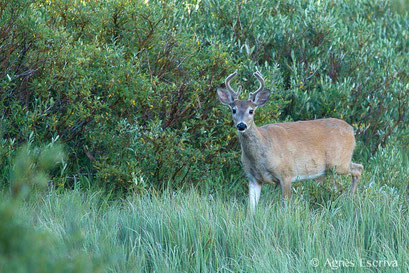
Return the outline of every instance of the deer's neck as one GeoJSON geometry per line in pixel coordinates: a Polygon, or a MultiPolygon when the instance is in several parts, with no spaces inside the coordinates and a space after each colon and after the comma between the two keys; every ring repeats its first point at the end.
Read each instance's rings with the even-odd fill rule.
{"type": "Polygon", "coordinates": [[[243,152],[246,156],[251,158],[256,157],[259,153],[263,153],[264,151],[263,147],[264,145],[263,141],[263,137],[258,128],[255,124],[251,124],[253,125],[243,133],[239,133],[239,138],[241,146],[243,152]]]}

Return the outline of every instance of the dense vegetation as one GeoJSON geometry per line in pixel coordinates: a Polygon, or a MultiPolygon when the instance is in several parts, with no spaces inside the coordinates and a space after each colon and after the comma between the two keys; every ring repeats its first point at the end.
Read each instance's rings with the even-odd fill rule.
{"type": "MultiPolygon", "coordinates": [[[[262,197],[258,212],[254,218],[247,217],[243,199],[233,196],[224,200],[217,196],[205,197],[194,192],[156,197],[131,198],[125,202],[107,204],[102,193],[82,193],[74,190],[63,195],[50,194],[25,203],[19,211],[28,221],[16,224],[14,218],[4,218],[5,208],[0,207],[0,217],[11,222],[0,221],[0,235],[21,243],[8,249],[8,255],[0,253],[0,267],[5,272],[214,272],[329,272],[336,269],[340,272],[407,272],[409,268],[409,223],[408,207],[385,191],[363,196],[356,203],[344,195],[316,210],[297,196],[285,208],[280,205],[280,192],[266,193],[262,197]],[[367,266],[367,261],[389,261],[390,265],[367,266]],[[42,234],[29,228],[28,224],[41,225],[42,234]],[[11,263],[1,264],[5,257],[11,263]],[[313,264],[318,258],[318,267],[313,264]],[[347,267],[346,262],[355,264],[347,267]],[[362,260],[365,267],[360,266],[362,260]]],[[[5,238],[0,236],[0,249],[5,238]]]]}
{"type": "Polygon", "coordinates": [[[305,272],[330,271],[336,261],[354,262],[353,268],[341,264],[338,270],[351,272],[409,272],[408,204],[409,184],[409,116],[409,36],[408,2],[404,0],[388,1],[372,0],[282,1],[260,0],[249,1],[205,0],[178,1],[126,0],[0,0],[0,272],[305,272]],[[350,183],[350,177],[331,176],[320,184],[310,181],[294,184],[294,198],[282,207],[279,190],[268,186],[263,188],[261,203],[254,218],[246,216],[246,179],[239,163],[240,149],[228,110],[218,102],[215,91],[235,69],[245,90],[243,98],[258,86],[252,72],[261,71],[274,95],[256,114],[256,124],[328,117],[342,118],[355,127],[358,144],[353,160],[366,166],[355,200],[345,194],[350,183]],[[372,268],[359,266],[360,261],[396,261],[398,267],[389,265],[372,268]],[[318,268],[310,261],[318,259],[318,268]],[[340,185],[333,189],[333,179],[340,185]]]}
{"type": "MultiPolygon", "coordinates": [[[[28,195],[0,195],[0,271],[5,272],[234,272],[328,272],[335,270],[342,272],[409,272],[409,200],[400,189],[393,186],[409,181],[408,166],[395,163],[402,161],[402,156],[396,148],[386,147],[370,160],[358,194],[354,199],[345,194],[328,190],[330,180],[319,186],[312,181],[303,183],[307,193],[302,195],[297,192],[286,206],[282,206],[280,191],[267,186],[263,188],[261,200],[254,218],[246,215],[246,194],[222,192],[214,194],[205,194],[192,190],[185,192],[167,192],[161,195],[130,196],[125,200],[111,201],[105,192],[75,190],[57,194],[54,190],[47,194],[37,191],[28,195]],[[320,190],[316,203],[309,201],[317,186],[320,190]]],[[[350,178],[339,178],[340,184],[349,185],[350,178]]],[[[56,149],[50,151],[58,154],[56,149]]]]}
{"type": "Polygon", "coordinates": [[[407,132],[409,45],[407,15],[394,12],[387,1],[232,1],[90,1],[2,0],[0,7],[0,98],[1,128],[0,173],[9,182],[10,158],[22,144],[28,142],[35,146],[58,139],[67,146],[68,156],[62,170],[52,176],[56,187],[70,187],[82,177],[111,189],[140,191],[152,187],[157,190],[169,186],[196,185],[214,175],[227,177],[239,171],[239,148],[227,109],[221,107],[215,95],[215,88],[221,85],[228,74],[237,69],[246,92],[253,90],[257,84],[251,72],[260,69],[275,94],[268,105],[258,112],[256,119],[259,124],[277,121],[335,117],[344,119],[355,127],[360,146],[357,154],[364,157],[374,153],[394,136],[407,132]]]}

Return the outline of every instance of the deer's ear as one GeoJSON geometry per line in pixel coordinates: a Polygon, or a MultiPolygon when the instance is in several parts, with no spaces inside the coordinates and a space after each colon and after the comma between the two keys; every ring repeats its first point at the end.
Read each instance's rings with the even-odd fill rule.
{"type": "Polygon", "coordinates": [[[219,99],[222,104],[229,105],[234,102],[234,97],[232,93],[228,90],[223,88],[217,88],[217,94],[219,99]]]}
{"type": "Polygon", "coordinates": [[[269,99],[269,97],[271,93],[271,91],[267,89],[264,89],[250,95],[249,100],[253,101],[258,107],[263,106],[269,99]]]}

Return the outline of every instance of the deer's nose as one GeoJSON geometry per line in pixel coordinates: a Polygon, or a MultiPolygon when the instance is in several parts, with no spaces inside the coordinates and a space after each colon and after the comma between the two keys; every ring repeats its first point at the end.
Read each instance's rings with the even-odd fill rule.
{"type": "Polygon", "coordinates": [[[236,126],[239,131],[243,131],[247,129],[247,125],[245,123],[241,122],[236,125],[238,126],[236,126]]]}

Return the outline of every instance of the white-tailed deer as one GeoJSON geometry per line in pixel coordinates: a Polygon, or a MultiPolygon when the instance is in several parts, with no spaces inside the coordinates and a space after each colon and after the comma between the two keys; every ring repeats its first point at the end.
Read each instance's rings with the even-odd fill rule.
{"type": "Polygon", "coordinates": [[[262,106],[269,100],[270,90],[264,88],[264,79],[259,72],[253,73],[260,83],[259,89],[255,92],[250,94],[248,100],[239,100],[241,85],[235,93],[230,84],[231,79],[238,74],[235,72],[228,76],[225,81],[226,89],[218,87],[217,92],[220,101],[231,108],[234,122],[237,129],[242,151],[242,163],[246,174],[249,180],[249,202],[250,210],[253,214],[260,195],[261,185],[265,183],[279,183],[284,197],[291,197],[291,183],[298,180],[313,179],[322,176],[330,169],[335,169],[336,174],[352,174],[351,194],[355,192],[364,167],[360,164],[356,164],[351,161],[355,145],[354,129],[344,121],[333,118],[283,123],[269,124],[258,128],[254,122],[254,116],[256,108],[262,106]]]}

